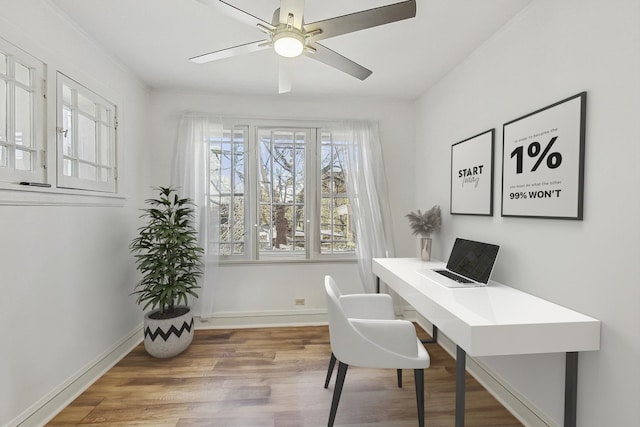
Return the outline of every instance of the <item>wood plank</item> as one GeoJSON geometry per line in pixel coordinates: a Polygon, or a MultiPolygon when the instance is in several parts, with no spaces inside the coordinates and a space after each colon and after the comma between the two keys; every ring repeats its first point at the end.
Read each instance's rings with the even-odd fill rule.
{"type": "MultiPolygon", "coordinates": [[[[331,351],[327,326],[225,330],[196,330],[191,348],[171,359],[154,359],[146,353],[142,344],[137,347],[51,421],[50,426],[92,425],[97,426],[212,427],[318,427],[327,423],[335,375],[329,389],[322,388],[331,351]]],[[[402,427],[417,424],[413,373],[405,370],[403,389],[397,388],[395,370],[387,370],[350,367],[345,383],[335,426],[402,427]]],[[[431,427],[448,427],[454,425],[455,387],[455,362],[439,345],[429,344],[427,348],[431,356],[431,367],[425,371],[425,404],[427,425],[431,427]]],[[[522,425],[467,373],[466,425],[470,427],[514,427],[522,425]]],[[[420,336],[429,337],[422,329],[417,327],[420,336]]]]}

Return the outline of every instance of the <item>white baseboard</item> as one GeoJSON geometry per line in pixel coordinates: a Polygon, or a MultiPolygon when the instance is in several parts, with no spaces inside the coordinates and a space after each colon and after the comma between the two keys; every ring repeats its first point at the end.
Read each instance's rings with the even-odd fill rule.
{"type": "Polygon", "coordinates": [[[296,310],[282,310],[251,312],[220,312],[211,317],[206,319],[196,318],[196,329],[250,328],[280,327],[289,326],[314,326],[327,324],[327,313],[326,309],[298,309],[296,310]]]}
{"type": "MultiPolygon", "coordinates": [[[[467,355],[466,366],[467,371],[508,410],[521,422],[528,427],[561,427],[539,409],[535,405],[514,389],[495,372],[481,362],[467,355]]],[[[416,322],[428,332],[431,332],[432,324],[410,307],[405,307],[405,318],[416,322]]],[[[442,347],[455,359],[456,357],[456,345],[452,340],[439,330],[438,333],[438,344],[442,347]]]]}
{"type": "Polygon", "coordinates": [[[31,406],[17,417],[8,423],[5,427],[36,427],[44,425],[68,405],[85,390],[118,362],[142,341],[142,323],[125,337],[101,354],[81,369],[75,374],[31,406]]]}

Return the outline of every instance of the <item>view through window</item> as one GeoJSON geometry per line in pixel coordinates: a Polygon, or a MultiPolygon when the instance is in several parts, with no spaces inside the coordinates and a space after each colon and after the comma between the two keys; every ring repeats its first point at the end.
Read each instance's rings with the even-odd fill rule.
{"type": "Polygon", "coordinates": [[[356,248],[346,187],[346,147],[339,141],[335,141],[330,128],[244,125],[226,126],[221,136],[209,138],[209,215],[208,238],[209,252],[228,260],[282,260],[299,259],[354,258],[356,248]]]}

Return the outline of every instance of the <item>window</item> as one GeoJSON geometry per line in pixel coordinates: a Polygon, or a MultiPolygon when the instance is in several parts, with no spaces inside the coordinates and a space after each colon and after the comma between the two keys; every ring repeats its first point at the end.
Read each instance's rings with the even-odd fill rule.
{"type": "Polygon", "coordinates": [[[209,138],[209,217],[213,218],[208,227],[209,252],[228,260],[276,260],[342,258],[354,258],[356,244],[350,221],[349,199],[346,195],[344,161],[345,151],[340,142],[333,139],[331,130],[315,127],[292,127],[261,123],[225,125],[221,136],[209,138]]]}
{"type": "Polygon", "coordinates": [[[248,145],[248,127],[237,127],[233,129],[225,129],[221,138],[209,138],[209,218],[218,218],[218,226],[214,220],[208,230],[209,252],[223,256],[242,256],[247,252],[248,244],[245,230],[250,228],[249,217],[246,213],[248,195],[246,191],[245,178],[247,174],[246,165],[246,149],[248,145]]]}
{"type": "Polygon", "coordinates": [[[348,153],[347,148],[344,143],[335,140],[333,134],[329,131],[323,131],[321,135],[320,177],[321,189],[321,221],[320,225],[321,241],[321,253],[330,254],[355,251],[355,241],[350,222],[351,212],[346,186],[346,157],[348,153]]]}
{"type": "Polygon", "coordinates": [[[61,187],[109,192],[116,192],[116,182],[117,178],[116,155],[117,107],[97,94],[62,74],[58,72],[58,111],[57,140],[58,162],[58,186],[61,187]]]}
{"type": "Polygon", "coordinates": [[[0,39],[0,181],[9,182],[31,181],[38,182],[45,182],[44,163],[45,159],[43,131],[44,121],[44,99],[43,95],[44,77],[44,64],[12,45],[0,39]]]}
{"type": "Polygon", "coordinates": [[[310,140],[310,130],[298,129],[272,129],[258,128],[259,160],[259,216],[258,220],[259,236],[259,251],[263,254],[279,252],[303,252],[307,250],[306,203],[306,170],[305,161],[307,146],[310,140]]]}

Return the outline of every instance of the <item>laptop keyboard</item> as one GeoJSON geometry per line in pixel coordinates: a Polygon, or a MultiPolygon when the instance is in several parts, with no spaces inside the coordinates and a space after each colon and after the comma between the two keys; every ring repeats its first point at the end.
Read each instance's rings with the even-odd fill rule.
{"type": "Polygon", "coordinates": [[[433,270],[440,274],[453,280],[460,283],[474,283],[474,282],[447,270],[433,270]]]}

